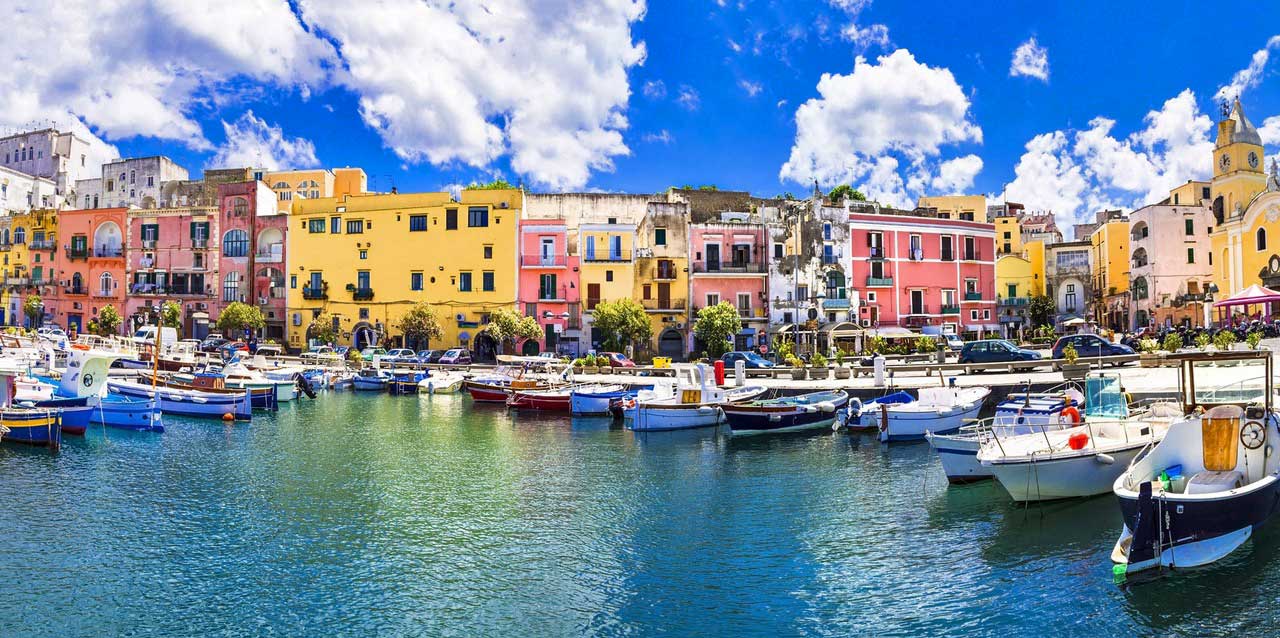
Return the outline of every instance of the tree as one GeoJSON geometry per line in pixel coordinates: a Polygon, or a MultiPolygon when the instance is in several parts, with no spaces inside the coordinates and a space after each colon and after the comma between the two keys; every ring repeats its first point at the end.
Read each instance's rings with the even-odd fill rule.
{"type": "Polygon", "coordinates": [[[708,356],[713,359],[717,359],[730,349],[729,340],[741,330],[741,320],[738,310],[728,302],[722,301],[717,304],[705,307],[699,310],[693,328],[694,334],[705,346],[708,356]]]}
{"type": "Polygon", "coordinates": [[[41,297],[38,294],[32,293],[26,296],[23,303],[23,313],[28,319],[30,324],[33,326],[37,325],[44,309],[41,297]]]}
{"type": "Polygon", "coordinates": [[[181,306],[178,302],[172,301],[165,301],[160,310],[161,318],[161,324],[166,327],[180,328],[181,323],[180,318],[181,306]]]}
{"type": "Polygon", "coordinates": [[[117,334],[122,321],[122,317],[112,305],[108,305],[100,309],[95,319],[90,320],[88,328],[91,333],[105,337],[117,334]]]}
{"type": "Polygon", "coordinates": [[[481,331],[496,340],[499,344],[500,350],[509,342],[513,343],[518,339],[536,339],[542,336],[542,328],[535,318],[521,315],[513,309],[502,308],[490,314],[490,321],[481,331]]]}
{"type": "Polygon", "coordinates": [[[256,307],[240,302],[231,302],[220,314],[215,325],[229,338],[245,329],[260,329],[266,324],[262,312],[256,307]]]}
{"type": "Polygon", "coordinates": [[[647,314],[642,306],[632,299],[625,298],[614,301],[605,301],[598,304],[594,310],[592,327],[602,334],[604,347],[610,351],[623,351],[629,345],[637,341],[648,341],[652,335],[652,328],[647,314]]]}
{"type": "Polygon", "coordinates": [[[1052,298],[1044,295],[1039,295],[1031,298],[1028,307],[1028,312],[1032,325],[1048,325],[1054,323],[1054,316],[1056,313],[1056,306],[1052,298]]]}
{"type": "Polygon", "coordinates": [[[420,347],[426,346],[434,339],[441,339],[443,335],[443,330],[435,314],[426,302],[421,302],[414,305],[401,319],[397,327],[401,330],[406,345],[411,344],[420,347]]]}
{"type": "Polygon", "coordinates": [[[504,179],[499,178],[487,183],[483,183],[473,182],[464,188],[464,190],[512,190],[518,188],[504,179]]]}
{"type": "Polygon", "coordinates": [[[866,201],[865,195],[853,188],[848,184],[840,184],[832,189],[827,195],[827,199],[834,204],[840,205],[846,198],[856,201],[866,201]]]}
{"type": "Polygon", "coordinates": [[[339,335],[339,331],[336,325],[335,317],[332,313],[322,312],[314,317],[308,328],[307,333],[310,339],[314,339],[318,341],[322,344],[331,344],[336,342],[339,335]]]}

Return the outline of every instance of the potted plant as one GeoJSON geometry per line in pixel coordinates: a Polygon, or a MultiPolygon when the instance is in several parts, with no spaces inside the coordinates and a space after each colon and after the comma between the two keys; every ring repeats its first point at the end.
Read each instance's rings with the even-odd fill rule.
{"type": "Polygon", "coordinates": [[[849,353],[845,350],[840,350],[838,353],[836,358],[837,364],[834,370],[836,380],[837,379],[847,379],[851,377],[851,369],[845,365],[849,358],[849,353]]]}
{"type": "Polygon", "coordinates": [[[597,374],[599,371],[597,364],[599,357],[592,355],[587,355],[584,359],[583,372],[586,374],[597,374]]]}
{"type": "Polygon", "coordinates": [[[582,374],[584,367],[584,359],[580,357],[573,360],[571,364],[574,374],[582,374]]]}
{"type": "Polygon", "coordinates": [[[600,374],[613,374],[613,367],[608,357],[601,355],[597,355],[595,361],[600,374]]]}
{"type": "Polygon", "coordinates": [[[1078,362],[1078,353],[1073,346],[1068,344],[1063,350],[1063,357],[1064,363],[1060,365],[1065,380],[1074,380],[1083,379],[1087,374],[1090,368],[1087,362],[1078,362]]]}
{"type": "Polygon", "coordinates": [[[1155,339],[1149,338],[1139,340],[1138,349],[1140,353],[1140,367],[1149,368],[1160,366],[1162,357],[1157,352],[1159,345],[1155,339]]]}
{"type": "Polygon", "coordinates": [[[1206,349],[1212,340],[1207,332],[1203,332],[1195,337],[1195,345],[1202,351],[1206,351],[1206,349]]]}
{"type": "Polygon", "coordinates": [[[1246,342],[1250,348],[1250,349],[1257,350],[1263,338],[1261,331],[1253,331],[1246,335],[1246,342]]]}
{"type": "Polygon", "coordinates": [[[806,378],[806,373],[803,362],[793,354],[788,354],[786,360],[787,364],[791,369],[790,373],[793,380],[802,380],[806,378]]]}
{"type": "Polygon", "coordinates": [[[1164,339],[1161,348],[1168,353],[1176,352],[1183,347],[1183,341],[1180,335],[1176,333],[1169,333],[1164,339]]]}
{"type": "Polygon", "coordinates": [[[809,376],[810,379],[826,379],[829,377],[828,362],[827,358],[820,353],[815,353],[812,358],[810,363],[809,376]]]}
{"type": "Polygon", "coordinates": [[[1219,351],[1229,351],[1237,341],[1235,333],[1229,330],[1221,330],[1214,336],[1213,341],[1219,351]]]}

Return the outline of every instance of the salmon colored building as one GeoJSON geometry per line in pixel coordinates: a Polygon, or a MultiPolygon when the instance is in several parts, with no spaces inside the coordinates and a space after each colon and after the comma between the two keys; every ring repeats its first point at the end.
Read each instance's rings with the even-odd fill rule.
{"type": "Polygon", "coordinates": [[[262,337],[284,344],[286,327],[285,250],[288,215],[278,212],[275,193],[261,180],[219,184],[217,197],[221,228],[219,267],[220,286],[217,301],[217,312],[236,301],[258,306],[265,320],[262,337]]]}
{"type": "Polygon", "coordinates": [[[862,324],[873,329],[894,326],[916,329],[937,325],[945,332],[954,329],[957,334],[984,335],[999,332],[995,283],[995,235],[992,223],[921,216],[906,211],[885,212],[878,214],[849,214],[852,258],[852,285],[864,287],[863,304],[859,311],[862,324]]]}
{"type": "MultiPolygon", "coordinates": [[[[747,350],[760,344],[760,337],[767,332],[767,282],[769,277],[766,226],[746,213],[722,213],[720,220],[690,225],[691,319],[696,319],[699,309],[727,301],[737,309],[743,328],[734,338],[733,350],[747,350]]],[[[706,350],[706,345],[694,342],[694,352],[706,350]]]]}
{"type": "Polygon", "coordinates": [[[519,309],[527,316],[534,317],[543,328],[543,338],[537,341],[529,340],[522,347],[522,354],[535,354],[539,351],[561,352],[567,356],[578,356],[579,307],[581,298],[579,286],[579,257],[568,253],[568,228],[564,220],[550,219],[527,219],[520,222],[519,247],[519,309]]]}
{"type": "Polygon", "coordinates": [[[127,216],[126,241],[126,275],[129,282],[129,291],[123,314],[130,327],[155,323],[154,310],[168,300],[181,304],[181,333],[183,338],[202,338],[210,332],[210,313],[215,297],[218,264],[216,243],[210,239],[218,236],[220,221],[217,208],[213,206],[192,206],[188,207],[148,209],[130,209],[127,216]]]}
{"type": "MultiPolygon", "coordinates": [[[[65,210],[59,213],[59,234],[63,247],[55,255],[52,275],[60,293],[45,300],[46,313],[52,314],[53,321],[70,331],[83,332],[104,306],[111,305],[124,316],[127,287],[124,234],[127,208],[103,208],[99,209],[65,210]]],[[[122,322],[121,331],[129,329],[127,322],[122,322]]]]}

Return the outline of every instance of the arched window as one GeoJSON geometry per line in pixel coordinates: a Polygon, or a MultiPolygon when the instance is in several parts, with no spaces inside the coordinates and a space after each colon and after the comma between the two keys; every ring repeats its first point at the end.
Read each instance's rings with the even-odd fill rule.
{"type": "Polygon", "coordinates": [[[26,237],[25,228],[19,227],[14,229],[13,234],[13,243],[18,244],[26,244],[26,237]]]}
{"type": "Polygon", "coordinates": [[[10,229],[3,229],[2,233],[0,233],[0,243],[6,244],[10,244],[10,229]]]}
{"type": "Polygon", "coordinates": [[[1266,232],[1264,228],[1259,228],[1256,233],[1256,250],[1261,251],[1266,250],[1266,232]]]}
{"type": "Polygon", "coordinates": [[[242,217],[247,215],[249,208],[248,200],[242,197],[236,197],[231,202],[229,209],[233,216],[242,217]]]}
{"type": "Polygon", "coordinates": [[[827,274],[826,281],[826,299],[842,299],[846,297],[845,282],[845,278],[842,272],[836,270],[832,270],[827,274]]]}
{"type": "Polygon", "coordinates": [[[94,244],[97,256],[104,257],[113,257],[121,255],[122,239],[122,234],[119,226],[113,222],[105,222],[97,227],[94,233],[94,244]]]}
{"type": "Polygon", "coordinates": [[[78,294],[83,294],[84,290],[82,276],[78,271],[72,275],[71,284],[72,292],[78,294]]]}
{"type": "Polygon", "coordinates": [[[1138,278],[1133,281],[1132,288],[1132,295],[1135,300],[1142,300],[1148,298],[1148,286],[1145,278],[1138,278]]]}
{"type": "Polygon", "coordinates": [[[222,243],[223,255],[227,257],[243,257],[247,255],[249,242],[247,232],[241,229],[233,229],[224,234],[222,243]]]}
{"type": "Polygon", "coordinates": [[[109,272],[105,272],[100,275],[99,282],[100,282],[99,295],[101,296],[113,296],[114,281],[112,276],[109,272]]]}
{"type": "Polygon", "coordinates": [[[240,301],[240,291],[242,275],[238,272],[231,272],[224,276],[222,301],[227,302],[231,302],[240,301]]]}

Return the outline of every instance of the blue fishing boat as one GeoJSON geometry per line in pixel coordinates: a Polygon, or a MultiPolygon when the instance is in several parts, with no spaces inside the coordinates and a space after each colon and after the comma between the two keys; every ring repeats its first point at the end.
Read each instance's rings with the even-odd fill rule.
{"type": "Polygon", "coordinates": [[[399,370],[393,372],[393,376],[388,385],[391,394],[417,394],[419,383],[428,377],[427,371],[411,370],[399,370]]]}
{"type": "Polygon", "coordinates": [[[139,431],[156,432],[165,432],[161,416],[161,411],[155,399],[132,399],[120,396],[110,395],[91,407],[90,414],[90,422],[114,428],[139,431]]]}
{"type": "Polygon", "coordinates": [[[371,368],[367,368],[362,370],[354,376],[352,381],[355,391],[374,391],[379,392],[386,391],[393,378],[392,372],[371,368]]]}
{"type": "Polygon", "coordinates": [[[60,447],[62,435],[59,412],[55,410],[11,408],[0,409],[0,440],[50,447],[55,450],[60,447]]]}
{"type": "MultiPolygon", "coordinates": [[[[67,428],[68,419],[78,425],[82,420],[84,428],[93,423],[123,429],[157,432],[164,432],[159,406],[154,399],[142,400],[133,400],[113,395],[104,397],[109,370],[118,355],[110,352],[73,347],[68,352],[67,367],[61,378],[57,379],[53,398],[47,402],[62,409],[64,432],[70,432],[67,428]]],[[[40,378],[45,383],[54,384],[56,380],[40,378]]],[[[46,401],[37,402],[37,407],[42,407],[46,401]]]]}
{"type": "MultiPolygon", "coordinates": [[[[112,379],[107,382],[108,390],[115,395],[136,400],[144,400],[158,399],[161,413],[204,418],[224,418],[229,415],[236,420],[251,420],[252,409],[249,391],[216,391],[160,385],[153,386],[147,383],[112,379]]],[[[273,400],[275,393],[267,393],[273,400]]]]}
{"type": "Polygon", "coordinates": [[[626,386],[618,384],[591,384],[583,386],[572,389],[570,397],[570,411],[572,415],[580,416],[595,415],[609,415],[612,407],[624,399],[634,397],[640,390],[653,390],[653,385],[639,386],[626,386]]]}
{"type": "Polygon", "coordinates": [[[765,400],[758,400],[724,405],[721,409],[733,435],[748,434],[788,432],[820,428],[829,429],[849,402],[848,393],[842,390],[830,390],[765,400]]]}

